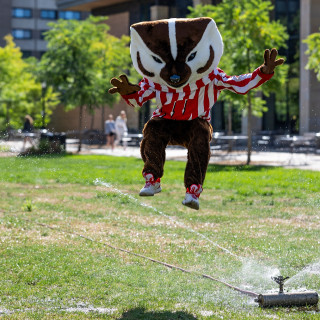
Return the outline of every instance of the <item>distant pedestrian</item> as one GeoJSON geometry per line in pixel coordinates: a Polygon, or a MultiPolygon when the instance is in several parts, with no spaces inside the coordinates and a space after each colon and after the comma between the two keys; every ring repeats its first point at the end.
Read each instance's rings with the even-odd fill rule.
{"type": "Polygon", "coordinates": [[[127,145],[127,141],[124,139],[127,135],[128,133],[127,124],[127,119],[126,114],[124,110],[123,109],[120,113],[120,114],[116,119],[115,123],[117,139],[116,140],[116,144],[120,144],[120,142],[121,140],[125,151],[127,145]]]}
{"type": "Polygon", "coordinates": [[[34,143],[31,137],[32,137],[33,133],[32,135],[34,129],[33,128],[33,120],[31,116],[30,115],[26,115],[24,121],[24,125],[22,130],[23,138],[24,136],[23,145],[23,152],[25,149],[27,141],[28,142],[33,146],[34,146],[34,143]]]}
{"type": "Polygon", "coordinates": [[[107,147],[111,145],[111,149],[114,150],[114,144],[116,133],[115,120],[114,122],[113,115],[109,113],[108,120],[105,121],[105,132],[107,139],[107,147]]]}

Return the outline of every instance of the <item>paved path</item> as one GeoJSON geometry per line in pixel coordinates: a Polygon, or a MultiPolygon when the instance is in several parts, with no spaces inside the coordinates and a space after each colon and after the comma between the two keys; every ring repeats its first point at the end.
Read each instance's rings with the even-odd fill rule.
{"type": "MultiPolygon", "coordinates": [[[[251,164],[256,165],[261,165],[280,166],[288,168],[296,168],[320,171],[320,154],[291,153],[277,152],[252,152],[251,164]]],[[[140,152],[138,147],[128,147],[125,151],[122,147],[118,147],[113,150],[105,147],[91,146],[84,145],[81,154],[107,155],[118,156],[124,156],[140,158],[140,152]]],[[[210,160],[210,163],[224,164],[245,164],[247,156],[245,151],[235,151],[231,153],[227,153],[226,151],[214,151],[210,160]]],[[[0,155],[17,155],[22,149],[22,141],[12,141],[6,142],[0,140],[0,155]],[[4,152],[6,150],[9,152],[4,152]]],[[[168,147],[166,150],[166,160],[176,160],[187,161],[187,150],[183,148],[168,147]]],[[[77,152],[77,145],[67,144],[67,152],[77,152]]]]}

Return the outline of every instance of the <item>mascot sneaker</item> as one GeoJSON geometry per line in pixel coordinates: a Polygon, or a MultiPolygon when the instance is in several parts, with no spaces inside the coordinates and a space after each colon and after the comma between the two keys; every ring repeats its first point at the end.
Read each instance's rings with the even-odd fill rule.
{"type": "Polygon", "coordinates": [[[154,194],[161,192],[160,179],[154,180],[153,174],[149,173],[148,174],[144,173],[143,172],[144,179],[145,177],[146,182],[145,186],[141,189],[139,195],[142,196],[154,196],[154,194]]]}
{"type": "Polygon", "coordinates": [[[199,184],[200,185],[192,184],[189,189],[188,187],[186,193],[185,198],[182,203],[184,205],[193,209],[198,210],[199,210],[199,200],[200,194],[202,191],[203,190],[201,185],[199,184]]]}

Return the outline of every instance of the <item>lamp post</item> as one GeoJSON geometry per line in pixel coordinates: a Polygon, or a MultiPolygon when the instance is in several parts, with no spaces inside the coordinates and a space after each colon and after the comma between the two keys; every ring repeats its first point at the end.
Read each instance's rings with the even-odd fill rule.
{"type": "Polygon", "coordinates": [[[41,84],[42,90],[42,129],[45,129],[46,127],[45,121],[46,115],[46,105],[45,100],[46,86],[47,88],[46,82],[42,82],[41,84]]]}

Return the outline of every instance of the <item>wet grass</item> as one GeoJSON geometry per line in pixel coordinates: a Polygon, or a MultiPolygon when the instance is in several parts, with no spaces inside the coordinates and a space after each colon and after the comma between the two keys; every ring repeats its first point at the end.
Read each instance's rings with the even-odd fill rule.
{"type": "Polygon", "coordinates": [[[320,172],[249,166],[242,167],[213,165],[209,167],[201,199],[201,210],[195,211],[180,205],[184,195],[183,178],[185,163],[167,161],[162,182],[163,192],[151,198],[140,198],[137,194],[143,183],[141,175],[142,161],[134,158],[117,158],[101,156],[64,156],[33,158],[0,158],[0,315],[5,319],[234,319],[320,319],[320,314],[313,310],[284,309],[262,310],[251,300],[219,284],[202,278],[194,274],[186,274],[107,247],[102,243],[107,243],[186,268],[197,273],[205,273],[246,289],[260,293],[277,288],[270,279],[271,275],[291,276],[290,289],[306,288],[320,291],[320,242],[319,238],[320,172]],[[89,241],[71,233],[81,234],[95,241],[89,241]],[[311,271],[303,272],[304,268],[311,265],[311,271]],[[54,226],[53,230],[38,223],[54,226]]]}

